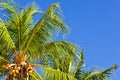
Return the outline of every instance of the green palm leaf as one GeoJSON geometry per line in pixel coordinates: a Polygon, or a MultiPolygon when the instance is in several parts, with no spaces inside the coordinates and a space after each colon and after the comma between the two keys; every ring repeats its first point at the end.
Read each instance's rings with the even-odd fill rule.
{"type": "Polygon", "coordinates": [[[92,79],[99,80],[108,80],[108,79],[113,72],[113,71],[117,69],[118,65],[114,65],[109,68],[103,71],[94,71],[89,74],[85,79],[86,80],[94,80],[92,79]]]}
{"type": "Polygon", "coordinates": [[[14,17],[16,13],[14,9],[15,8],[13,8],[9,5],[6,3],[0,3],[0,7],[1,6],[6,9],[8,9],[8,11],[12,13],[13,15],[14,13],[14,17]]]}
{"type": "Polygon", "coordinates": [[[32,80],[43,80],[41,76],[40,77],[40,73],[39,75],[36,71],[30,75],[29,79],[32,80]]]}
{"type": "Polygon", "coordinates": [[[80,79],[81,75],[82,75],[83,71],[82,72],[84,61],[84,54],[82,53],[84,53],[83,49],[82,51],[79,58],[76,68],[74,72],[74,77],[78,79],[80,79]]]}
{"type": "Polygon", "coordinates": [[[2,63],[6,62],[4,63],[11,63],[7,60],[9,59],[7,59],[2,56],[0,56],[0,62],[2,63]]]}
{"type": "MultiPolygon", "coordinates": [[[[36,44],[37,46],[37,41],[35,41],[36,43],[35,42],[33,46],[32,44],[32,48],[30,45],[29,50],[29,52],[33,52],[28,54],[29,55],[29,59],[32,61],[34,60],[30,57],[35,57],[35,62],[36,60],[39,61],[45,57],[48,57],[52,60],[47,59],[48,61],[49,66],[51,64],[51,60],[55,63],[54,65],[54,69],[55,67],[56,69],[62,67],[62,69],[66,67],[64,66],[60,66],[64,63],[64,64],[66,63],[70,63],[68,64],[72,63],[72,65],[73,65],[75,57],[77,54],[76,54],[78,50],[76,49],[78,49],[75,44],[69,43],[71,42],[59,41],[55,41],[46,43],[40,46],[39,47],[40,52],[37,52],[37,50],[35,46],[36,44]],[[34,53],[36,54],[31,54],[34,53]]],[[[70,66],[68,65],[65,66],[68,67],[70,66]]],[[[68,71],[69,70],[65,71],[68,72],[68,71]]],[[[53,67],[53,64],[52,65],[53,67]]]]}
{"type": "Polygon", "coordinates": [[[69,56],[69,59],[73,60],[73,57],[77,54],[74,52],[77,52],[77,48],[76,45],[69,42],[61,41],[52,41],[54,42],[49,42],[41,46],[41,50],[42,48],[43,52],[46,52],[48,56],[49,55],[53,55],[54,57],[61,56],[61,57],[64,56],[65,53],[68,58],[69,56]]]}
{"type": "Polygon", "coordinates": [[[30,32],[24,46],[24,50],[23,53],[27,53],[26,52],[28,49],[30,45],[34,40],[37,41],[35,40],[40,40],[38,44],[39,45],[40,45],[52,39],[53,37],[53,32],[55,35],[55,31],[56,33],[60,30],[62,30],[63,34],[64,33],[68,30],[65,30],[68,28],[64,23],[59,15],[60,11],[59,5],[57,3],[53,3],[55,4],[52,4],[44,14],[42,18],[38,21],[34,27],[34,29],[30,31],[30,32]]]}
{"type": "Polygon", "coordinates": [[[43,77],[44,79],[47,80],[77,80],[77,79],[73,77],[66,73],[59,71],[61,70],[50,69],[52,68],[47,68],[44,70],[43,77]]]}
{"type": "Polygon", "coordinates": [[[0,18],[0,40],[2,44],[0,46],[4,45],[4,47],[5,45],[7,49],[11,51],[14,50],[15,50],[15,46],[13,40],[12,40],[10,35],[9,32],[8,32],[6,27],[2,20],[0,18]]]}
{"type": "Polygon", "coordinates": [[[16,14],[18,14],[17,17],[13,18],[15,17],[13,15],[12,18],[13,16],[12,20],[11,18],[10,21],[5,24],[8,26],[8,27],[10,34],[14,36],[11,37],[15,39],[14,40],[16,44],[17,49],[20,50],[20,53],[23,48],[24,42],[25,44],[26,36],[28,36],[28,32],[32,29],[31,25],[33,21],[33,19],[32,19],[34,15],[38,14],[40,12],[34,8],[34,4],[33,3],[30,7],[25,10],[22,10],[18,13],[16,14]]]}

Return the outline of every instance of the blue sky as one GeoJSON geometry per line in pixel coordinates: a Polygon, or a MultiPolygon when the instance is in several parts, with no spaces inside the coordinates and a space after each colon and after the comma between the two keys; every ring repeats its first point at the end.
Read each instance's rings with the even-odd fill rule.
{"type": "MultiPolygon", "coordinates": [[[[36,2],[37,6],[41,8],[44,12],[50,4],[54,2],[59,2],[61,6],[63,13],[64,17],[64,21],[69,25],[71,29],[70,33],[65,40],[75,43],[80,46],[84,48],[85,48],[85,57],[86,65],[89,69],[90,68],[98,66],[102,67],[104,69],[109,67],[113,65],[114,64],[120,64],[120,4],[119,6],[120,1],[118,0],[34,0],[28,1],[30,0],[22,0],[20,3],[23,5],[31,2],[31,1],[33,1],[36,2]]],[[[120,70],[116,70],[118,71],[114,74],[112,79],[110,80],[119,80],[120,78],[119,76],[120,72],[119,72],[120,70]]]]}

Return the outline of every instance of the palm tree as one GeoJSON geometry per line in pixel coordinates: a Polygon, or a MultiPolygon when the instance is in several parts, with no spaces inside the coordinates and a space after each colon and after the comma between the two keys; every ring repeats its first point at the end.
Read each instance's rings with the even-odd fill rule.
{"type": "Polygon", "coordinates": [[[81,74],[81,68],[83,63],[82,53],[79,48],[75,45],[69,42],[63,41],[54,41],[54,37],[59,31],[64,33],[62,34],[64,35],[67,33],[68,27],[63,21],[61,17],[61,11],[58,3],[53,3],[43,14],[42,12],[35,8],[34,4],[31,4],[30,7],[24,9],[20,7],[19,10],[16,5],[11,5],[7,3],[3,2],[0,5],[1,6],[3,7],[2,10],[6,18],[0,19],[0,61],[1,75],[6,75],[7,73],[7,77],[6,80],[11,80],[15,79],[20,80],[29,80],[27,79],[34,80],[78,80],[91,80],[95,79],[100,80],[104,78],[108,75],[110,74],[111,70],[112,70],[116,69],[116,65],[104,71],[100,71],[96,73],[92,73],[95,71],[86,72],[82,72],[84,74],[81,74]],[[44,68],[43,76],[41,77],[36,71],[33,67],[40,67],[44,68]],[[34,20],[34,16],[38,14],[42,13],[42,17],[37,21],[34,20]],[[77,67],[74,65],[78,65],[77,67]]]}
{"type": "Polygon", "coordinates": [[[68,42],[62,41],[53,41],[54,35],[58,33],[58,31],[62,31],[64,35],[65,35],[68,29],[67,25],[62,21],[61,16],[61,11],[58,3],[54,3],[51,5],[50,6],[45,13],[41,13],[43,14],[41,18],[41,19],[36,22],[33,20],[33,16],[41,12],[35,8],[34,4],[32,4],[26,9],[20,8],[18,11],[15,7],[17,6],[12,6],[6,3],[0,3],[0,7],[1,5],[3,7],[2,11],[7,12],[4,14],[6,18],[2,20],[1,18],[0,21],[0,48],[1,58],[0,56],[1,62],[2,67],[1,65],[2,71],[0,72],[4,72],[3,70],[8,73],[7,80],[17,79],[19,80],[23,79],[28,78],[29,75],[34,78],[32,75],[33,71],[34,72],[36,71],[32,68],[35,66],[39,67],[38,66],[40,65],[32,64],[31,65],[32,61],[34,63],[42,63],[42,59],[44,61],[49,61],[49,59],[45,58],[47,54],[47,57],[50,56],[55,59],[56,67],[55,69],[59,69],[58,61],[57,56],[62,57],[60,58],[65,57],[71,62],[73,62],[73,55],[75,55],[76,48],[74,44],[68,42]],[[56,55],[56,59],[55,57],[56,55]]]}

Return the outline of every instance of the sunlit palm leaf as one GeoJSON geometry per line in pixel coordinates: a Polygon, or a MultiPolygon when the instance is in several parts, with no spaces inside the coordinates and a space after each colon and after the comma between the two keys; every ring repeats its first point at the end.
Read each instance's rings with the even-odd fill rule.
{"type": "Polygon", "coordinates": [[[14,13],[14,17],[16,13],[14,9],[15,8],[13,8],[9,5],[6,3],[0,3],[0,6],[4,7],[4,8],[9,10],[7,11],[10,11],[13,15],[14,13]]]}
{"type": "Polygon", "coordinates": [[[40,73],[39,75],[36,71],[34,73],[30,75],[29,79],[32,80],[43,80],[41,76],[40,77],[40,73]]]}
{"type": "Polygon", "coordinates": [[[19,49],[21,52],[22,49],[27,36],[28,36],[28,32],[33,28],[31,26],[33,19],[32,19],[34,15],[39,13],[39,11],[34,8],[34,4],[33,3],[30,7],[25,10],[22,10],[18,13],[16,14],[18,14],[16,18],[14,18],[14,15],[11,21],[10,19],[9,23],[8,21],[6,25],[8,26],[9,31],[11,34],[12,36],[13,34],[13,37],[16,43],[17,49],[19,49]]]}
{"type": "MultiPolygon", "coordinates": [[[[30,52],[34,52],[36,54],[29,54],[31,58],[32,57],[36,57],[34,58],[38,61],[45,57],[46,56],[51,59],[50,61],[48,58],[48,63],[50,64],[52,59],[53,63],[54,61],[54,68],[56,68],[56,69],[61,67],[62,69],[65,68],[65,63],[67,68],[68,67],[70,66],[68,65],[66,65],[72,63],[73,66],[74,60],[76,57],[75,56],[77,55],[77,51],[79,51],[79,48],[76,47],[76,45],[69,42],[59,41],[49,42],[44,44],[40,46],[38,46],[40,51],[38,54],[37,51],[36,47],[33,46],[38,45],[37,44],[37,41],[35,41],[36,43],[34,43],[34,45],[28,49],[30,49],[30,52]],[[64,64],[64,66],[60,66],[63,64],[64,64]]],[[[28,58],[32,60],[31,61],[34,59],[28,58]]],[[[69,70],[66,71],[67,73],[68,71],[69,70]]],[[[64,71],[66,70],[62,70],[64,71]]],[[[53,64],[52,65],[53,67],[53,64]]]]}
{"type": "Polygon", "coordinates": [[[0,56],[0,62],[5,63],[3,62],[7,63],[11,63],[7,60],[9,59],[3,58],[5,57],[0,56]]]}
{"type": "Polygon", "coordinates": [[[108,79],[113,72],[113,71],[117,69],[118,65],[114,65],[109,68],[103,71],[94,71],[89,74],[85,79],[86,80],[94,80],[92,79],[99,80],[108,80],[108,79]]]}
{"type": "Polygon", "coordinates": [[[60,71],[61,70],[50,69],[52,68],[46,68],[44,71],[43,76],[44,80],[77,80],[77,79],[71,76],[70,75],[60,71]]]}
{"type": "Polygon", "coordinates": [[[79,80],[81,76],[81,74],[84,72],[82,70],[84,62],[84,54],[83,53],[85,52],[82,51],[79,58],[76,68],[74,72],[74,77],[78,79],[79,80]]]}
{"type": "Polygon", "coordinates": [[[2,45],[6,46],[8,50],[15,50],[15,46],[13,40],[12,40],[10,35],[9,32],[8,32],[6,27],[2,20],[0,18],[0,40],[2,43],[0,46],[2,45]]]}
{"type": "Polygon", "coordinates": [[[33,16],[39,13],[39,11],[35,9],[34,4],[32,4],[29,8],[22,13],[21,14],[19,18],[20,18],[19,23],[20,24],[19,28],[18,32],[19,30],[19,41],[18,39],[19,45],[19,49],[22,50],[23,46],[27,36],[28,36],[28,32],[29,32],[31,28],[30,27],[32,26],[30,26],[33,22],[33,16]]]}
{"type": "MultiPolygon", "coordinates": [[[[74,56],[76,55],[77,51],[77,47],[75,46],[76,45],[69,42],[59,41],[53,41],[55,42],[51,42],[44,44],[41,48],[42,52],[43,50],[43,55],[46,55],[51,57],[56,60],[62,58],[60,59],[67,58],[69,61],[74,62],[74,56]]],[[[55,62],[58,63],[60,62],[55,62]]]]}
{"type": "Polygon", "coordinates": [[[61,29],[64,34],[66,32],[68,27],[64,24],[60,16],[59,17],[60,10],[59,5],[57,3],[53,3],[55,4],[52,4],[44,14],[42,18],[38,21],[34,28],[30,33],[28,36],[28,37],[25,44],[23,53],[27,53],[26,52],[28,49],[30,45],[31,43],[32,45],[32,41],[36,39],[39,40],[41,41],[37,44],[40,45],[52,39],[53,37],[53,32],[55,35],[55,31],[57,34],[58,30],[59,32],[61,29]]]}
{"type": "Polygon", "coordinates": [[[22,24],[21,22],[22,28],[23,26],[26,30],[26,26],[30,25],[31,23],[32,25],[32,20],[34,19],[32,19],[34,15],[38,14],[39,13],[41,12],[36,9],[35,10],[34,2],[30,7],[26,9],[24,15],[22,17],[22,22],[21,20],[22,24]]]}

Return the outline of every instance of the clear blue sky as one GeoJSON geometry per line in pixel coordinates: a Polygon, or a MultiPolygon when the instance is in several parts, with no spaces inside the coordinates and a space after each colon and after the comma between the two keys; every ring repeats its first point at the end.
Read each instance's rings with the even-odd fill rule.
{"type": "MultiPolygon", "coordinates": [[[[66,40],[73,42],[79,45],[80,46],[85,48],[85,54],[86,66],[89,68],[96,67],[94,66],[99,66],[103,68],[104,69],[109,67],[114,64],[120,64],[120,0],[22,0],[21,3],[22,4],[26,4],[32,2],[30,1],[35,1],[40,8],[44,11],[45,11],[50,4],[54,2],[59,2],[61,6],[64,16],[64,21],[69,25],[71,29],[70,33],[67,37],[66,40]]],[[[110,80],[120,80],[119,73],[120,75],[120,70],[116,70],[118,71],[114,74],[112,79],[110,80]]]]}

